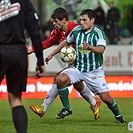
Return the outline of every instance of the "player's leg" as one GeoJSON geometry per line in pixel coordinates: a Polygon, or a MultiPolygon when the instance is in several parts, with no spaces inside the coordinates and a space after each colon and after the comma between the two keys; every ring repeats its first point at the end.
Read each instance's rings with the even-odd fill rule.
{"type": "Polygon", "coordinates": [[[55,99],[56,98],[58,94],[57,85],[56,84],[52,84],[52,86],[50,90],[48,92],[42,104],[40,105],[32,105],[34,104],[30,105],[30,109],[36,114],[40,117],[43,117],[46,112],[48,108],[55,99]]]}
{"type": "Polygon", "coordinates": [[[101,99],[105,104],[106,102],[106,104],[108,107],[113,113],[115,117],[119,124],[120,123],[121,124],[126,122],[122,116],[120,112],[117,104],[115,100],[115,98],[114,100],[111,96],[110,98],[109,92],[101,92],[103,93],[99,93],[99,95],[101,99]]]}
{"type": "Polygon", "coordinates": [[[58,94],[57,85],[56,84],[52,84],[52,86],[50,90],[48,92],[42,104],[40,105],[32,105],[34,104],[30,105],[30,109],[36,114],[40,117],[43,117],[47,110],[47,109],[55,99],[56,98],[58,94]]]}
{"type": "Polygon", "coordinates": [[[109,92],[109,88],[107,86],[106,81],[104,77],[104,73],[103,69],[99,68],[100,69],[95,70],[93,74],[93,70],[92,73],[92,77],[88,78],[90,76],[88,75],[85,80],[86,85],[88,84],[90,85],[93,92],[97,94],[99,94],[100,97],[103,102],[106,103],[109,108],[113,113],[115,116],[115,117],[119,123],[125,123],[125,121],[119,111],[119,109],[116,102],[115,101],[115,100],[110,97],[109,92]],[[95,74],[96,72],[97,74],[96,76],[95,74]]]}
{"type": "Polygon", "coordinates": [[[28,117],[25,109],[22,103],[21,96],[23,94],[21,93],[26,91],[27,80],[27,76],[28,72],[27,71],[28,65],[28,61],[26,51],[25,49],[25,55],[20,53],[21,54],[9,56],[8,57],[11,63],[10,64],[6,73],[6,77],[8,92],[8,98],[9,102],[12,112],[12,117],[14,124],[15,127],[17,132],[20,133],[20,132],[27,133],[28,119],[28,117]],[[15,64],[17,65],[14,65],[15,64]]]}
{"type": "MultiPolygon", "coordinates": [[[[46,96],[46,97],[41,105],[30,105],[31,110],[36,114],[41,117],[45,115],[43,114],[45,114],[47,109],[55,99],[57,97],[58,93],[57,85],[55,83],[58,76],[61,72],[61,71],[54,76],[54,80],[52,86],[52,87],[48,92],[46,96]]],[[[66,86],[66,91],[68,91],[68,89],[66,86]]]]}
{"type": "Polygon", "coordinates": [[[83,83],[83,81],[77,83],[76,84],[75,82],[74,87],[86,101],[91,105],[91,109],[93,110],[94,114],[94,119],[97,120],[100,116],[100,102],[101,104],[100,100],[95,100],[95,99],[92,95],[90,89],[86,86],[87,85],[83,83]]]}
{"type": "Polygon", "coordinates": [[[21,95],[23,93],[19,93],[15,94],[9,92],[8,94],[8,98],[11,108],[12,112],[12,116],[13,122],[17,132],[19,133],[20,132],[27,133],[28,117],[25,109],[23,105],[22,106],[21,95]]]}
{"type": "Polygon", "coordinates": [[[83,98],[93,106],[95,106],[96,102],[96,101],[93,97],[90,91],[87,87],[83,82],[84,81],[80,81],[80,82],[73,84],[74,88],[80,93],[83,98]]]}
{"type": "Polygon", "coordinates": [[[66,86],[68,86],[68,85],[77,83],[81,81],[83,81],[83,76],[82,76],[80,71],[79,70],[74,68],[75,67],[69,67],[67,68],[61,72],[61,73],[58,77],[56,82],[58,90],[58,94],[60,95],[60,98],[64,107],[64,109],[60,111],[60,113],[55,117],[63,118],[68,115],[71,114],[72,114],[71,108],[69,104],[68,95],[68,91],[66,91],[66,86]]]}
{"type": "Polygon", "coordinates": [[[55,99],[57,97],[58,93],[57,85],[56,84],[56,80],[58,76],[61,72],[61,71],[57,73],[54,77],[54,81],[53,82],[52,87],[47,94],[45,100],[44,98],[44,102],[43,102],[42,106],[44,106],[44,111],[48,110],[47,109],[55,99]]]}
{"type": "Polygon", "coordinates": [[[44,111],[45,113],[47,109],[55,99],[56,98],[58,94],[57,85],[56,84],[52,84],[52,87],[48,92],[45,99],[44,100],[41,106],[45,107],[44,108],[44,111]]]}
{"type": "Polygon", "coordinates": [[[68,97],[69,92],[66,86],[70,85],[71,82],[69,76],[67,74],[63,73],[61,73],[58,77],[56,82],[58,90],[58,93],[60,97],[61,101],[63,105],[63,109],[59,112],[60,113],[56,115],[57,120],[58,119],[62,119],[61,118],[63,119],[64,117],[69,115],[72,114],[72,113],[68,97]]]}
{"type": "Polygon", "coordinates": [[[43,114],[45,114],[47,109],[55,99],[56,98],[58,94],[57,85],[55,84],[57,76],[58,76],[60,72],[58,73],[54,76],[54,80],[51,88],[48,92],[42,104],[40,105],[30,105],[31,110],[36,114],[41,117],[45,115],[43,114]]]}

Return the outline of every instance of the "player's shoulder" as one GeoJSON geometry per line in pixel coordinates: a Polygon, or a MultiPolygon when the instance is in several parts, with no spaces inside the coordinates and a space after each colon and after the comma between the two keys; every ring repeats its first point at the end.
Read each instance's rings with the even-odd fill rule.
{"type": "Polygon", "coordinates": [[[101,31],[101,29],[95,26],[94,26],[93,30],[97,31],[101,31]]]}
{"type": "Polygon", "coordinates": [[[93,32],[91,33],[93,33],[99,38],[104,38],[105,40],[106,36],[104,31],[100,29],[95,26],[93,29],[93,32]]]}
{"type": "Polygon", "coordinates": [[[95,26],[93,29],[93,31],[97,32],[98,33],[104,33],[104,31],[99,28],[95,26]]]}
{"type": "Polygon", "coordinates": [[[77,26],[73,28],[73,31],[78,31],[82,30],[82,29],[81,25],[77,25],[77,26]]]}

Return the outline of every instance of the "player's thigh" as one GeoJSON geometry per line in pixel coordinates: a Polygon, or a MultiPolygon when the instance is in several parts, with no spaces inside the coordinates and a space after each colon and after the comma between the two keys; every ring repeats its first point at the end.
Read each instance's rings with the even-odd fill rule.
{"type": "Polygon", "coordinates": [[[73,67],[69,67],[67,68],[60,73],[64,73],[68,75],[70,79],[70,84],[74,84],[79,82],[83,80],[83,79],[82,75],[80,71],[73,67]]]}
{"type": "Polygon", "coordinates": [[[9,92],[16,93],[24,91],[26,91],[27,77],[28,71],[27,73],[28,65],[27,55],[23,54],[19,54],[17,55],[16,55],[10,59],[11,62],[9,67],[8,68],[8,72],[6,73],[7,87],[9,92]]]}
{"type": "Polygon", "coordinates": [[[86,84],[93,92],[97,94],[102,92],[106,92],[110,89],[108,89],[104,75],[104,72],[102,68],[99,68],[95,70],[90,73],[86,73],[83,75],[85,75],[84,79],[86,80],[84,80],[86,84]]]}
{"type": "Polygon", "coordinates": [[[98,77],[94,79],[92,78],[87,78],[87,80],[85,80],[86,85],[90,88],[93,93],[98,94],[100,93],[109,91],[109,89],[108,88],[105,80],[104,77],[98,77]]]}

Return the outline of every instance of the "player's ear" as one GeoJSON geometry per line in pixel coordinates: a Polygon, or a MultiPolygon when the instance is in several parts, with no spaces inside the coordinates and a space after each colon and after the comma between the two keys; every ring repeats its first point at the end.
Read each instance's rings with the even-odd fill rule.
{"type": "Polygon", "coordinates": [[[62,21],[65,22],[66,22],[66,18],[63,18],[62,21]]]}
{"type": "Polygon", "coordinates": [[[93,18],[91,20],[93,24],[95,22],[95,18],[93,18]]]}

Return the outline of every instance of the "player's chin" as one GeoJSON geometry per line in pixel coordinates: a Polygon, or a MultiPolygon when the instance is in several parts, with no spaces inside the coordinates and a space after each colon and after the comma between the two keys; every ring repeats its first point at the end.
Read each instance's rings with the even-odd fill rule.
{"type": "Polygon", "coordinates": [[[88,29],[84,27],[82,27],[83,32],[84,31],[87,31],[88,29]]]}
{"type": "Polygon", "coordinates": [[[86,28],[82,26],[82,30],[86,30],[86,28]]]}
{"type": "Polygon", "coordinates": [[[54,27],[59,30],[60,29],[62,29],[60,27],[56,26],[54,27]]]}

